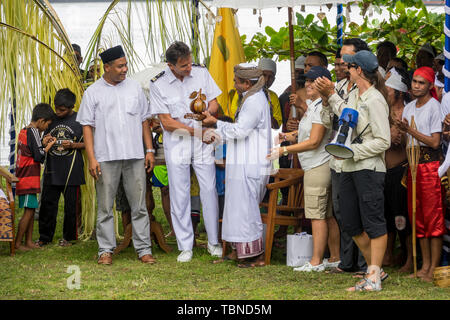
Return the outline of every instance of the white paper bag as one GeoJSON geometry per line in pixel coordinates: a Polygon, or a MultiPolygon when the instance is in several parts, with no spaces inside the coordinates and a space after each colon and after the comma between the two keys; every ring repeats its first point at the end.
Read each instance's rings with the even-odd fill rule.
{"type": "Polygon", "coordinates": [[[0,189],[0,198],[3,198],[7,200],[9,199],[7,197],[1,188],[0,189]]]}
{"type": "Polygon", "coordinates": [[[287,235],[287,266],[297,267],[303,265],[311,260],[313,252],[313,237],[305,232],[289,235],[287,235]]]}

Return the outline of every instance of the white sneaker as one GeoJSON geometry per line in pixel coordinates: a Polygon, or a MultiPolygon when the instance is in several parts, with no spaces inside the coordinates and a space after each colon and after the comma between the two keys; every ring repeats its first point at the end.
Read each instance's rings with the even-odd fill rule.
{"type": "Polygon", "coordinates": [[[177,259],[178,262],[188,262],[192,260],[193,253],[192,250],[185,250],[180,253],[177,259]]]}
{"type": "Polygon", "coordinates": [[[309,272],[313,271],[318,272],[322,272],[326,269],[325,268],[323,263],[315,266],[311,265],[310,262],[308,262],[304,265],[293,269],[294,271],[309,272]]]}
{"type": "Polygon", "coordinates": [[[212,245],[208,243],[208,244],[207,248],[209,253],[213,256],[218,257],[222,257],[222,246],[220,244],[214,245],[212,245]]]}
{"type": "Polygon", "coordinates": [[[340,260],[335,262],[329,262],[328,259],[323,259],[323,264],[325,268],[326,269],[330,269],[337,268],[340,263],[340,260]]]}

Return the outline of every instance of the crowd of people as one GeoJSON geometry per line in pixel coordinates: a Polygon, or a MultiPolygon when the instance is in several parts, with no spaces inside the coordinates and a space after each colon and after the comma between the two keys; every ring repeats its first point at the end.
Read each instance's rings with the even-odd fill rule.
{"type": "MultiPolygon", "coordinates": [[[[104,74],[85,90],[78,113],[73,110],[77,97],[68,89],[60,89],[54,98],[54,111],[49,104],[39,104],[34,108],[31,123],[19,133],[17,168],[19,204],[25,210],[18,227],[16,248],[22,251],[44,246],[53,241],[60,194],[65,198],[63,238],[58,245],[69,246],[77,238],[80,225],[80,185],[84,184],[84,165],[81,150],[85,150],[89,174],[95,179],[98,209],[95,235],[98,243],[98,264],[111,265],[116,242],[113,209],[114,201],[123,212],[123,224],[131,226],[133,244],[140,262],[152,264],[157,261],[152,254],[149,218],[145,192],[153,187],[161,188],[163,209],[180,252],[176,260],[183,264],[192,260],[200,211],[207,234],[207,250],[213,257],[222,257],[214,263],[235,259],[239,267],[264,266],[264,238],[260,210],[272,169],[272,161],[279,158],[280,167],[303,170],[305,225],[313,236],[313,253],[309,262],[293,269],[298,272],[354,273],[361,278],[349,291],[379,291],[388,275],[382,267],[401,263],[400,272],[413,273],[412,204],[412,184],[416,186],[416,234],[420,249],[420,269],[416,276],[431,282],[434,269],[448,260],[448,245],[442,241],[448,233],[444,217],[447,211],[446,191],[437,172],[447,151],[450,129],[450,95],[443,95],[443,59],[429,43],[418,49],[413,70],[397,54],[397,48],[389,41],[378,43],[375,54],[360,38],[345,39],[334,59],[334,82],[327,56],[317,50],[295,60],[296,91],[289,86],[280,96],[270,89],[277,74],[276,62],[263,57],[258,64],[242,63],[234,67],[234,89],[229,92],[229,105],[220,107],[217,98],[222,92],[204,66],[193,64],[190,48],[182,42],[174,42],[165,53],[167,67],[150,81],[149,100],[137,82],[127,77],[127,59],[121,45],[100,53],[104,66],[104,74]],[[331,155],[325,147],[343,133],[342,124],[349,115],[356,115],[346,148],[351,150],[352,156],[331,155]],[[413,181],[407,158],[413,144],[420,151],[416,177],[413,181]],[[32,242],[33,214],[39,208],[39,241],[32,242]],[[191,117],[193,103],[204,103],[203,112],[191,117]],[[231,244],[232,252],[223,256],[222,241],[231,244]],[[43,181],[39,180],[40,166],[45,162],[43,181]],[[272,137],[274,128],[281,130],[278,137],[272,137]],[[401,245],[401,255],[396,254],[396,243],[401,245]],[[282,144],[273,148],[274,139],[282,144]]],[[[276,237],[286,236],[287,230],[281,226],[276,237]]],[[[75,46],[78,62],[82,59],[79,47],[75,46]]],[[[282,190],[280,201],[286,201],[286,190],[282,190]]]]}

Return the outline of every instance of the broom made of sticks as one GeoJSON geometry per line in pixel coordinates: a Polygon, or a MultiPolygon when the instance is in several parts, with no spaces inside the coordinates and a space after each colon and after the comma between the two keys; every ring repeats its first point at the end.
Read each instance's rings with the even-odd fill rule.
{"type": "MultiPolygon", "coordinates": [[[[416,240],[416,187],[417,169],[419,161],[420,153],[420,147],[418,141],[412,135],[408,134],[407,142],[407,156],[412,179],[412,237],[413,257],[414,273],[414,277],[417,277],[417,263],[416,240]]],[[[412,129],[416,129],[416,125],[414,120],[414,116],[412,116],[410,126],[412,129]]]]}

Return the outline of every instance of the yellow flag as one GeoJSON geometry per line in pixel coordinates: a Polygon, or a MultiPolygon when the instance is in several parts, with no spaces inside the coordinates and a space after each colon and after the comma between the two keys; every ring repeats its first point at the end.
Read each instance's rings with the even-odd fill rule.
{"type": "Polygon", "coordinates": [[[245,58],[243,49],[233,12],[231,8],[219,8],[217,14],[217,15],[223,17],[221,21],[216,23],[214,34],[214,38],[209,67],[209,72],[223,93],[217,98],[217,99],[224,114],[233,118],[234,118],[234,111],[230,109],[229,93],[234,87],[234,72],[233,70],[234,66],[245,61],[245,58]]]}

